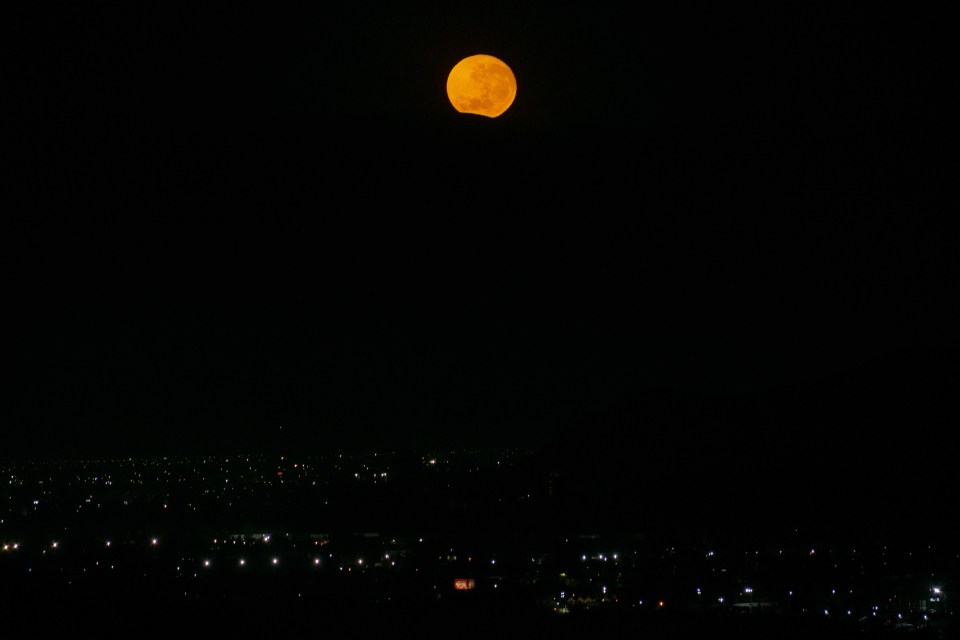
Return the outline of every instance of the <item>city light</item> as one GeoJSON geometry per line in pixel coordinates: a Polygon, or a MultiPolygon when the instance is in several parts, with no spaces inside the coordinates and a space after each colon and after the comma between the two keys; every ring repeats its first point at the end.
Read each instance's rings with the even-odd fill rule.
{"type": "MultiPolygon", "coordinates": [[[[0,569],[27,575],[65,585],[107,584],[104,577],[121,575],[121,586],[132,578],[156,581],[177,597],[191,600],[230,593],[230,577],[219,573],[233,561],[235,582],[273,581],[249,592],[265,593],[276,588],[287,596],[318,599],[339,580],[367,580],[377,585],[376,602],[397,601],[405,588],[406,570],[438,600],[445,598],[444,587],[469,603],[472,575],[476,571],[476,598],[497,591],[511,598],[537,596],[539,604],[559,614],[598,608],[620,608],[672,616],[700,616],[712,611],[727,614],[753,612],[819,615],[823,625],[877,623],[877,618],[896,623],[901,612],[902,628],[927,626],[922,615],[934,624],[951,616],[950,586],[940,579],[950,567],[925,558],[927,587],[920,581],[918,592],[885,591],[880,601],[868,589],[850,588],[855,571],[881,573],[889,560],[901,560],[894,547],[876,556],[858,553],[850,574],[842,563],[850,558],[850,550],[825,547],[815,550],[810,540],[788,549],[786,545],[770,546],[770,553],[733,547],[653,546],[641,539],[607,538],[603,535],[559,536],[566,547],[558,556],[548,530],[527,548],[509,550],[493,538],[478,538],[465,547],[460,539],[437,532],[428,547],[418,533],[403,535],[393,531],[309,533],[295,529],[265,533],[238,528],[225,518],[226,529],[195,534],[185,528],[169,541],[170,530],[162,529],[151,537],[121,531],[117,550],[112,550],[112,539],[98,537],[115,526],[113,519],[85,527],[94,533],[90,539],[76,531],[72,520],[51,518],[49,531],[39,530],[19,543],[11,539],[17,530],[0,521],[0,528],[11,532],[0,543],[0,569]],[[696,565],[702,573],[688,572],[686,581],[664,584],[636,579],[641,575],[653,576],[664,566],[674,571],[696,565]],[[808,579],[809,567],[825,561],[832,570],[832,585],[808,579]],[[753,587],[767,560],[774,563],[783,579],[753,587]],[[221,556],[222,548],[248,547],[253,559],[230,554],[221,556]],[[280,553],[286,553],[290,562],[280,571],[280,553]],[[69,543],[62,555],[59,550],[62,535],[69,543]],[[165,535],[164,552],[159,550],[159,534],[165,535]],[[664,599],[676,593],[668,612],[664,599]],[[732,594],[730,608],[721,592],[732,594]],[[330,556],[325,566],[318,549],[330,556]],[[820,560],[806,559],[816,551],[820,560]],[[211,571],[216,557],[218,572],[211,571]],[[13,553],[22,546],[25,554],[13,553]],[[497,589],[502,580],[506,591],[497,589]],[[313,576],[305,581],[302,572],[313,576]]],[[[244,487],[242,476],[224,493],[221,475],[202,491],[209,501],[223,500],[224,509],[236,504],[238,491],[260,497],[256,490],[244,487]]],[[[85,485],[78,501],[44,499],[45,510],[65,503],[70,514],[80,505],[95,504],[101,498],[85,485]]],[[[148,516],[137,527],[144,532],[157,525],[148,516]]],[[[205,505],[191,496],[181,501],[188,508],[205,505]]],[[[447,460],[436,468],[445,474],[452,464],[447,460]]],[[[353,474],[353,468],[338,472],[348,480],[353,474]]],[[[909,548],[901,549],[904,562],[910,557],[909,548]]],[[[255,474],[252,481],[262,483],[263,473],[255,474]]],[[[175,473],[169,482],[186,481],[175,473]]],[[[953,552],[941,561],[953,562],[953,552]]],[[[138,499],[127,493],[131,506],[138,499]]]]}

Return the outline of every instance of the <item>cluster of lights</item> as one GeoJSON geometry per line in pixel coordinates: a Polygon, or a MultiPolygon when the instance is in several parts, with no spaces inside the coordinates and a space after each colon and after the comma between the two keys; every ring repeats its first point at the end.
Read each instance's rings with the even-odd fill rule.
{"type": "MultiPolygon", "coordinates": [[[[591,556],[591,560],[592,559],[600,560],[606,562],[610,558],[605,554],[601,553],[597,553],[595,556],[591,556]]],[[[619,560],[619,553],[612,553],[610,557],[614,560],[619,560]]],[[[581,561],[587,561],[589,557],[585,554],[581,554],[581,561]]]]}
{"type": "MultiPolygon", "coordinates": [[[[204,559],[201,565],[205,568],[211,568],[213,564],[213,561],[209,559],[204,559]]],[[[321,558],[315,556],[311,561],[312,566],[321,566],[321,558]]],[[[269,563],[273,566],[278,566],[280,563],[280,557],[272,557],[269,563]]],[[[240,558],[238,561],[238,565],[242,567],[247,565],[247,558],[240,558]]],[[[356,564],[362,566],[364,562],[363,558],[356,559],[356,564]]]]}
{"type": "MultiPolygon", "coordinates": [[[[940,587],[930,587],[930,601],[939,601],[942,597],[940,587]]],[[[19,543],[6,543],[2,545],[2,551],[16,550],[20,547],[19,543]]],[[[319,557],[315,557],[311,558],[304,558],[303,562],[310,563],[315,566],[320,566],[321,562],[319,557]]],[[[153,538],[149,540],[149,545],[154,547],[158,546],[159,541],[158,538],[153,538]]],[[[52,541],[48,548],[55,550],[59,548],[59,541],[52,541]]],[[[212,565],[211,560],[202,560],[202,566],[209,569],[212,565]]],[[[269,543],[271,535],[267,534],[262,536],[263,543],[269,543]]],[[[749,587],[743,587],[743,593],[750,594],[753,592],[753,588],[749,587]]],[[[356,565],[363,566],[364,562],[362,558],[358,558],[354,561],[356,565]]],[[[606,555],[597,554],[595,557],[604,561],[608,560],[606,555]]],[[[271,564],[274,565],[279,565],[279,558],[273,556],[271,564]]],[[[835,613],[840,613],[844,610],[833,604],[831,604],[834,608],[835,613]]],[[[814,556],[817,551],[811,547],[808,551],[809,556],[814,556]]],[[[714,557],[714,552],[709,550],[706,554],[707,558],[714,557]]],[[[111,541],[106,539],[103,543],[107,547],[111,547],[111,541]]],[[[241,567],[246,565],[246,559],[240,559],[239,563],[241,567]]],[[[323,544],[328,541],[325,540],[321,542],[314,541],[314,545],[323,544]]],[[[385,553],[383,557],[386,561],[390,559],[390,555],[385,553]]],[[[429,464],[436,464],[438,460],[434,459],[429,460],[429,464]]],[[[618,560],[618,554],[615,553],[611,556],[614,560],[618,560]]],[[[696,589],[697,594],[701,595],[701,590],[698,586],[696,589]]],[[[824,614],[829,616],[829,609],[824,609],[824,614]]],[[[724,602],[723,596],[717,599],[720,603],[724,602]]],[[[587,561],[587,555],[582,555],[582,560],[587,561]]],[[[491,564],[496,564],[496,559],[490,559],[491,564]]],[[[873,615],[876,616],[877,607],[875,605],[873,615]]],[[[657,606],[664,606],[664,602],[660,601],[657,606]]],[[[833,552],[829,548],[826,553],[829,555],[833,552]]],[[[834,589],[830,592],[835,595],[836,593],[836,589],[834,589]]],[[[788,595],[792,596],[794,591],[789,591],[788,595]]],[[[850,610],[846,610],[848,615],[852,615],[850,610]]],[[[74,546],[69,543],[68,550],[74,546]]],[[[607,589],[603,586],[603,592],[606,593],[607,589]]],[[[218,540],[214,540],[214,544],[218,544],[218,540]]],[[[34,505],[38,504],[39,501],[34,501],[34,505]]],[[[380,475],[385,477],[386,473],[380,474],[380,475]]],[[[395,563],[391,561],[391,565],[392,567],[395,563]]],[[[536,561],[532,557],[530,561],[536,561]]],[[[422,537],[419,542],[423,542],[422,537]]],[[[781,549],[780,554],[784,553],[781,549]]],[[[89,498],[86,502],[90,502],[89,498]]],[[[167,505],[163,505],[165,509],[167,505]]],[[[824,591],[820,591],[821,595],[824,591]]],[[[237,544],[234,539],[234,544],[237,544]]],[[[27,544],[28,548],[31,545],[27,544]]],[[[496,588],[496,583],[493,588],[496,588]]],[[[802,554],[802,547],[801,549],[801,556],[802,554]]],[[[590,557],[593,559],[594,555],[590,557]]],[[[378,562],[377,566],[380,566],[378,562]]]]}

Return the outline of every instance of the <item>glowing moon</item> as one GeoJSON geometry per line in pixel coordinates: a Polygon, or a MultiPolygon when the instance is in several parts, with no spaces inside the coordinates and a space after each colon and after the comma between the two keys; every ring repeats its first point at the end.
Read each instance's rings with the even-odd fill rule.
{"type": "Polygon", "coordinates": [[[501,60],[493,56],[482,54],[477,54],[465,58],[456,64],[449,74],[446,87],[449,100],[455,109],[462,113],[476,114],[494,118],[499,116],[509,108],[515,99],[517,88],[516,79],[510,67],[501,60]]]}

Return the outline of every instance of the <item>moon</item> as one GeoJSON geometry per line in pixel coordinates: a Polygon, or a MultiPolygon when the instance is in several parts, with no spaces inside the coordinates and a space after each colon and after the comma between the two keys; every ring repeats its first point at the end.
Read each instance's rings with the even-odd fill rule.
{"type": "Polygon", "coordinates": [[[493,56],[484,54],[476,54],[464,58],[453,67],[448,76],[446,86],[448,98],[455,109],[459,112],[495,118],[504,113],[512,104],[516,96],[517,86],[515,75],[509,66],[501,60],[493,56]]]}

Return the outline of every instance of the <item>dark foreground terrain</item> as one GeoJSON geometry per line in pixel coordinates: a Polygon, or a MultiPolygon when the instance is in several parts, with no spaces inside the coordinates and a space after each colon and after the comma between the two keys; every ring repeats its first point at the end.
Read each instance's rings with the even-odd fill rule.
{"type": "Polygon", "coordinates": [[[600,636],[786,638],[948,637],[954,631],[959,552],[936,517],[918,508],[898,514],[862,505],[842,519],[835,500],[815,519],[811,509],[790,510],[766,493],[745,501],[695,502],[703,488],[652,497],[626,470],[592,466],[577,471],[539,453],[512,449],[301,457],[254,455],[8,463],[2,468],[6,486],[0,525],[0,638],[46,633],[148,638],[192,634],[239,638],[366,637],[596,637],[600,636]],[[607,475],[618,484],[594,486],[589,480],[607,475]]]}

